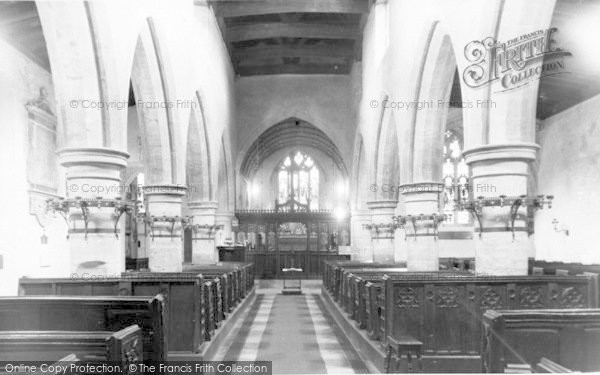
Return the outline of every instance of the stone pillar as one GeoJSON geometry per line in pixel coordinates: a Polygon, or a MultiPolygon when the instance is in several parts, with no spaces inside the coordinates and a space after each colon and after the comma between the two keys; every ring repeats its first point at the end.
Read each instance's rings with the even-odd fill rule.
{"type": "Polygon", "coordinates": [[[146,251],[150,271],[157,272],[181,272],[183,260],[183,229],[181,221],[182,211],[182,198],[186,193],[186,188],[181,185],[153,185],[144,187],[144,191],[146,199],[146,225],[148,236],[146,240],[146,251]]]}
{"type": "Polygon", "coordinates": [[[222,225],[223,227],[224,239],[232,238],[230,239],[236,242],[235,234],[233,233],[232,220],[235,216],[235,214],[231,212],[217,212],[215,215],[215,225],[222,225]]]}
{"type": "MultiPolygon", "coordinates": [[[[122,225],[117,228],[118,239],[115,233],[115,226],[114,207],[95,207],[92,202],[85,215],[81,208],[76,207],[70,208],[68,213],[69,221],[69,236],[70,272],[81,277],[88,277],[112,275],[118,275],[125,270],[125,245],[122,225]]],[[[99,197],[106,199],[120,198],[122,190],[120,174],[127,164],[128,154],[124,152],[105,148],[66,148],[58,152],[60,164],[66,168],[66,194],[68,199],[86,199],[95,200],[99,197]]]]}
{"type": "MultiPolygon", "coordinates": [[[[380,231],[371,230],[371,237],[373,256],[373,261],[379,263],[395,263],[395,251],[394,247],[395,231],[385,229],[380,231]]],[[[397,200],[380,200],[376,201],[367,202],[367,205],[371,211],[371,222],[373,225],[380,224],[390,224],[394,222],[392,218],[395,214],[395,209],[397,205],[397,200]]]]}
{"type": "MultiPolygon", "coordinates": [[[[408,220],[405,226],[406,237],[407,267],[408,271],[439,271],[439,245],[434,220],[416,220],[414,221],[408,220]]],[[[422,215],[428,217],[439,212],[439,197],[444,185],[437,183],[415,183],[401,186],[400,190],[404,197],[406,216],[416,217],[422,215]]]]}
{"type": "Polygon", "coordinates": [[[205,225],[214,227],[215,223],[215,213],[218,206],[218,202],[212,201],[197,201],[188,203],[193,219],[194,228],[192,234],[192,264],[213,264],[218,262],[218,254],[215,242],[215,229],[196,227],[205,225]]]}
{"type": "MultiPolygon", "coordinates": [[[[502,207],[483,207],[481,218],[482,234],[478,237],[479,223],[475,219],[476,263],[476,272],[495,275],[527,275],[528,254],[534,254],[533,239],[528,237],[527,226],[527,209],[521,208],[515,222],[515,238],[513,239],[510,227],[510,207],[506,206],[502,207]]],[[[517,197],[528,193],[529,164],[535,160],[539,146],[531,143],[518,143],[514,144],[490,145],[466,150],[463,154],[471,170],[471,200],[481,196],[485,198],[498,197],[503,194],[509,197],[517,197]]]]}
{"type": "Polygon", "coordinates": [[[371,223],[371,217],[372,213],[368,210],[353,210],[351,214],[350,224],[351,226],[351,238],[352,251],[355,255],[357,260],[365,262],[373,262],[373,251],[370,234],[368,230],[363,228],[363,225],[371,223]]]}

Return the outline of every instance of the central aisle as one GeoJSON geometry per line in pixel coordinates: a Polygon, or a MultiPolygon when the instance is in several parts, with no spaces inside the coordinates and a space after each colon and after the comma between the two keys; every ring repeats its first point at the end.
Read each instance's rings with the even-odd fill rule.
{"type": "Polygon", "coordinates": [[[246,318],[238,323],[220,349],[215,357],[226,360],[250,361],[259,360],[273,361],[273,374],[297,373],[316,374],[330,373],[341,374],[368,373],[366,367],[348,341],[325,310],[320,299],[320,282],[314,281],[305,282],[304,295],[281,295],[281,281],[265,280],[257,280],[257,296],[246,318]]]}

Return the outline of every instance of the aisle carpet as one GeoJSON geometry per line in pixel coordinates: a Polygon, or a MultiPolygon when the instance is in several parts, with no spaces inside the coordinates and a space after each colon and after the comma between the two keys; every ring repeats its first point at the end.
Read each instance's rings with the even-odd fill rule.
{"type": "Polygon", "coordinates": [[[335,324],[332,317],[324,310],[318,294],[312,293],[285,296],[270,290],[259,290],[256,299],[247,316],[232,333],[219,352],[220,359],[246,361],[260,360],[273,361],[273,374],[318,374],[329,373],[344,374],[367,373],[366,367],[343,334],[335,324]]]}

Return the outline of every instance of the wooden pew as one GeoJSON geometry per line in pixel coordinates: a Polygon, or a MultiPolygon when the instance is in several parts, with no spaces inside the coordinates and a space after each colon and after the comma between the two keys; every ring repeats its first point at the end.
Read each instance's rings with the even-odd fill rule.
{"type": "Polygon", "coordinates": [[[77,295],[100,296],[120,295],[135,296],[151,296],[160,294],[164,297],[169,318],[166,330],[166,334],[170,352],[183,352],[194,353],[199,352],[204,341],[205,314],[202,289],[204,282],[202,275],[179,273],[128,272],[124,274],[119,278],[84,279],[50,278],[41,279],[33,278],[22,278],[19,282],[19,295],[77,295]]]}
{"type": "Polygon", "coordinates": [[[192,324],[194,328],[192,340],[181,341],[179,350],[174,351],[198,352],[201,343],[211,340],[214,332],[225,318],[223,307],[224,294],[222,285],[226,282],[227,278],[222,277],[222,273],[217,276],[207,274],[206,278],[203,274],[195,272],[171,273],[167,272],[163,273],[145,272],[130,272],[121,274],[128,279],[150,280],[157,275],[165,280],[169,279],[181,281],[186,279],[194,280],[193,300],[190,296],[171,301],[175,310],[182,305],[190,307],[190,302],[194,302],[191,315],[187,309],[182,309],[178,315],[185,324],[178,325],[172,333],[174,339],[179,340],[180,330],[187,330],[185,334],[189,335],[191,331],[188,329],[192,324]]]}
{"type": "Polygon", "coordinates": [[[483,315],[482,354],[482,372],[502,372],[513,364],[526,364],[535,365],[545,372],[553,372],[567,370],[588,372],[593,371],[600,371],[600,358],[598,349],[600,345],[600,309],[552,309],[546,310],[536,309],[534,310],[489,310],[483,315]]]}
{"type": "Polygon", "coordinates": [[[112,296],[37,296],[15,297],[0,297],[0,331],[118,331],[135,324],[141,327],[143,336],[143,357],[145,361],[165,361],[168,347],[165,331],[167,318],[165,304],[162,296],[158,295],[154,297],[112,296]]]}
{"type": "MultiPolygon", "coordinates": [[[[481,320],[485,311],[491,309],[572,308],[598,307],[597,295],[593,291],[593,285],[596,281],[592,277],[580,276],[502,276],[489,277],[466,275],[442,277],[431,280],[413,280],[406,278],[395,280],[386,275],[383,299],[385,303],[384,335],[380,337],[387,348],[389,338],[397,340],[401,337],[410,337],[423,343],[423,356],[436,360],[439,365],[443,360],[451,360],[458,366],[473,366],[479,359],[480,339],[482,332],[481,320]]],[[[428,373],[438,369],[424,368],[428,373]]]]}
{"type": "Polygon", "coordinates": [[[98,363],[103,362],[120,363],[126,370],[128,363],[143,362],[142,331],[136,324],[115,332],[101,331],[4,331],[0,332],[0,361],[52,361],[72,354],[79,360],[86,362],[98,363]]]}
{"type": "Polygon", "coordinates": [[[555,275],[558,269],[567,271],[569,275],[575,275],[582,274],[585,272],[600,274],[600,265],[596,264],[589,265],[585,265],[580,263],[572,263],[556,262],[537,260],[529,259],[528,270],[529,268],[529,274],[533,274],[533,269],[534,267],[542,269],[544,274],[551,275],[555,275]]]}
{"type": "Polygon", "coordinates": [[[183,269],[184,272],[193,272],[205,274],[232,274],[228,276],[233,280],[233,287],[230,289],[232,298],[231,305],[236,304],[254,287],[255,268],[254,264],[250,263],[236,262],[220,262],[220,263],[213,265],[184,264],[183,269]]]}
{"type": "Polygon", "coordinates": [[[326,261],[322,263],[324,268],[323,277],[323,282],[326,289],[332,292],[334,299],[336,302],[339,298],[343,280],[343,270],[364,268],[373,269],[389,269],[393,268],[396,269],[405,267],[404,263],[394,264],[368,263],[353,261],[326,261]]]}
{"type": "Polygon", "coordinates": [[[346,310],[349,314],[351,318],[355,320],[360,328],[367,328],[369,337],[376,340],[382,337],[385,317],[385,305],[383,299],[383,276],[386,275],[393,280],[401,279],[422,280],[435,279],[442,277],[458,276],[463,275],[467,276],[472,274],[465,271],[414,272],[398,271],[393,269],[351,269],[345,273],[346,277],[343,279],[348,279],[348,287],[343,288],[343,295],[340,300],[346,301],[346,310]]]}
{"type": "Polygon", "coordinates": [[[231,312],[236,305],[250,292],[254,285],[254,265],[250,263],[230,262],[222,262],[215,265],[206,265],[184,264],[183,271],[190,272],[201,273],[206,279],[211,278],[219,278],[222,290],[222,305],[223,314],[227,312],[231,312]]]}

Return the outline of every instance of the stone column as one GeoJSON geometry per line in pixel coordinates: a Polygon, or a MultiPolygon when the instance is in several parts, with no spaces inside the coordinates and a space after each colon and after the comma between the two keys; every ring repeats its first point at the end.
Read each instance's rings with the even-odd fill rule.
{"type": "MultiPolygon", "coordinates": [[[[527,275],[528,255],[534,254],[533,239],[528,237],[527,226],[527,213],[525,208],[521,208],[515,222],[515,238],[513,239],[510,227],[510,207],[506,206],[502,207],[483,207],[481,218],[481,237],[478,236],[479,224],[475,219],[476,263],[476,272],[495,275],[527,275]]],[[[476,199],[480,196],[487,198],[496,198],[503,194],[509,197],[517,197],[528,193],[529,164],[535,160],[539,146],[532,143],[515,143],[483,146],[466,150],[463,154],[471,170],[471,199],[476,199]]]]}
{"type": "MultiPolygon", "coordinates": [[[[405,226],[406,236],[407,266],[408,271],[439,271],[439,245],[434,220],[408,220],[405,226]]],[[[439,213],[439,195],[443,188],[441,183],[420,183],[408,184],[401,186],[400,190],[404,197],[405,208],[406,216],[410,215],[414,218],[423,215],[426,217],[439,213]]]]}
{"type": "Polygon", "coordinates": [[[181,215],[182,217],[182,198],[186,193],[186,187],[179,185],[153,185],[144,187],[144,191],[146,199],[146,225],[148,236],[146,240],[146,251],[150,271],[157,272],[181,272],[183,260],[183,245],[181,215]]]}
{"type": "MultiPolygon", "coordinates": [[[[112,275],[118,275],[125,270],[125,249],[124,236],[122,232],[123,226],[117,228],[118,239],[115,233],[115,222],[114,207],[95,207],[92,202],[86,212],[77,207],[72,207],[67,214],[69,219],[69,236],[70,272],[81,277],[88,277],[112,275]]],[[[100,196],[104,199],[113,199],[120,198],[123,191],[120,174],[127,164],[128,154],[117,150],[101,148],[66,148],[58,152],[60,164],[66,168],[66,195],[68,199],[84,199],[97,200],[100,196]]]]}
{"type": "Polygon", "coordinates": [[[371,223],[371,219],[372,213],[368,210],[353,210],[351,214],[350,224],[351,226],[351,239],[352,251],[355,255],[357,260],[365,262],[373,262],[373,251],[370,234],[368,230],[364,229],[363,225],[371,223]]]}
{"type": "Polygon", "coordinates": [[[197,201],[188,203],[193,219],[194,228],[192,234],[192,264],[213,264],[218,262],[218,254],[215,242],[215,229],[196,227],[205,225],[214,227],[215,223],[215,213],[218,206],[218,202],[212,201],[197,201]]]}
{"type": "Polygon", "coordinates": [[[231,238],[235,244],[236,240],[235,235],[234,236],[232,225],[232,220],[236,215],[232,212],[217,212],[215,215],[215,225],[222,225],[223,227],[224,239],[231,238]]]}
{"type": "MultiPolygon", "coordinates": [[[[373,256],[373,261],[379,263],[395,263],[395,251],[394,247],[395,231],[387,230],[378,230],[380,231],[371,230],[371,237],[373,256]]],[[[367,202],[367,205],[371,211],[371,222],[373,225],[380,224],[390,224],[394,222],[392,218],[395,214],[395,209],[397,205],[397,200],[380,200],[376,201],[367,202]]]]}

